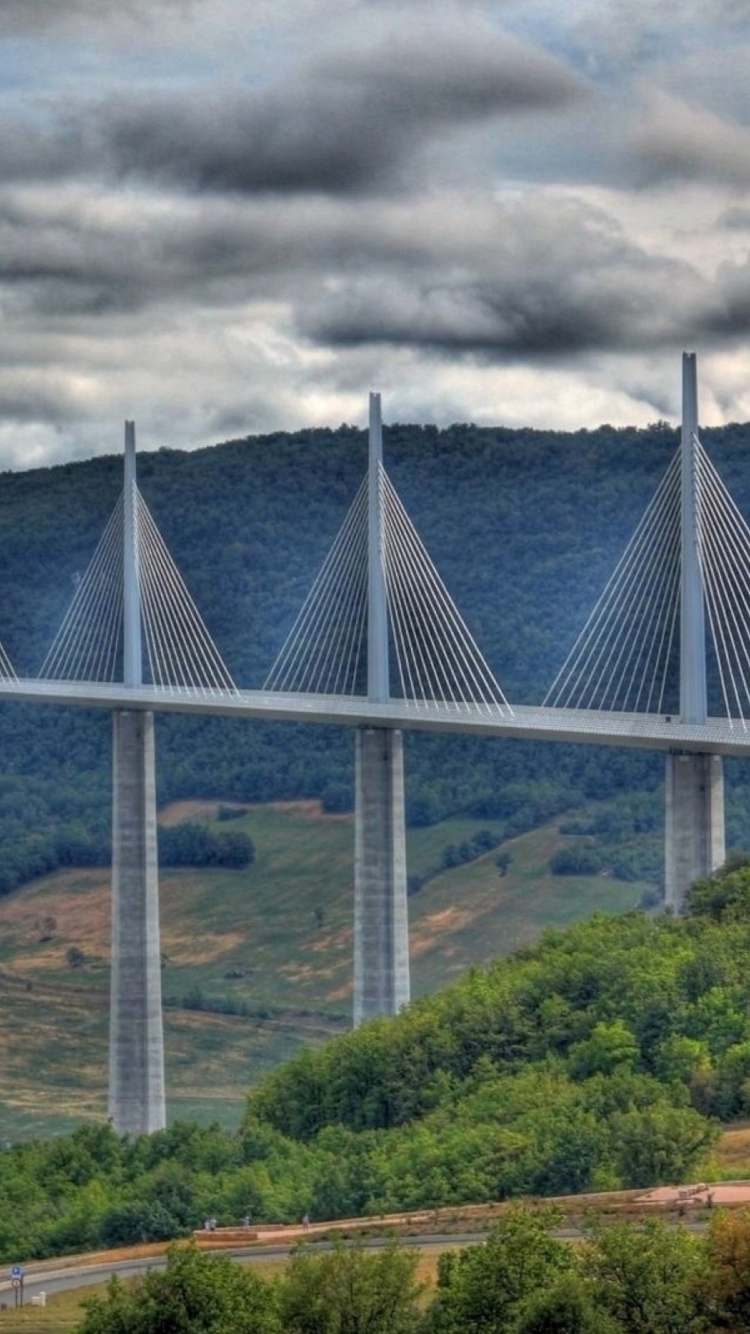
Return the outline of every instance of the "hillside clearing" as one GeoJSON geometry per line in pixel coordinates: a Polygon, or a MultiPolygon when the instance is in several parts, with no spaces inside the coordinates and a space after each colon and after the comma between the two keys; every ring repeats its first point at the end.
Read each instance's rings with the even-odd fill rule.
{"type": "MultiPolygon", "coordinates": [[[[164,871],[161,876],[163,978],[169,1117],[238,1124],[246,1088],[304,1043],[317,1044],[350,1026],[352,935],[353,816],[323,815],[317,802],[254,805],[231,824],[252,836],[257,860],[245,870],[164,871]]],[[[0,988],[4,1017],[0,1032],[0,1057],[5,1075],[0,1103],[0,1137],[11,1139],[68,1130],[82,1118],[105,1117],[109,970],[109,874],[100,869],[73,869],[42,878],[0,900],[0,988]],[[79,966],[70,966],[71,949],[84,956],[79,966]]],[[[421,995],[448,984],[471,966],[504,954],[537,937],[546,926],[562,926],[599,910],[618,913],[636,905],[647,886],[600,876],[551,876],[548,865],[551,854],[564,840],[555,822],[502,844],[513,856],[505,876],[499,873],[495,851],[434,876],[410,900],[413,995],[421,995]]],[[[408,832],[409,872],[422,877],[440,864],[444,849],[498,823],[460,817],[408,832]]],[[[160,818],[216,820],[219,802],[192,802],[170,807],[160,818]]]]}

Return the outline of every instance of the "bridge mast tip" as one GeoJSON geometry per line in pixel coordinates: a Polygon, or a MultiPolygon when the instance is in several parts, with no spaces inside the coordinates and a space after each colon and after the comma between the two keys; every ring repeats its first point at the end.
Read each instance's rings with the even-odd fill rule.
{"type": "Polygon", "coordinates": [[[371,391],[369,395],[369,426],[371,451],[374,444],[379,457],[382,452],[381,434],[382,428],[381,396],[379,392],[371,391]]]}

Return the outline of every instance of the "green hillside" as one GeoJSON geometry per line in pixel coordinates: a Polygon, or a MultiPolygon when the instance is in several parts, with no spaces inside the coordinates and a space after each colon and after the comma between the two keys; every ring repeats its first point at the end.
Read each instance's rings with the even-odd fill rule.
{"type": "MultiPolygon", "coordinates": [[[[150,1136],[119,1138],[107,1124],[85,1125],[53,1141],[11,1144],[0,1156],[0,1195],[13,1206],[0,1213],[0,1257],[49,1255],[184,1234],[206,1216],[231,1226],[250,1213],[256,1222],[310,1218],[315,1221],[484,1204],[507,1199],[619,1190],[716,1178],[721,1168],[713,1156],[721,1125],[750,1113],[750,1011],[746,961],[750,944],[750,866],[746,858],[694,888],[685,919],[634,911],[614,918],[600,913],[523,947],[485,967],[473,966],[456,983],[417,1000],[396,1017],[375,1019],[320,1046],[309,1045],[262,1078],[250,1093],[239,1131],[178,1122],[150,1136]]],[[[212,945],[210,937],[190,937],[198,950],[212,945]]],[[[176,942],[187,939],[184,913],[176,942]]]]}
{"type": "MultiPolygon", "coordinates": [[[[316,1044],[348,1028],[351,1016],[353,823],[351,815],[322,815],[318,802],[255,806],[230,824],[249,833],[257,850],[254,864],[242,870],[165,871],[160,879],[168,1102],[170,1115],[238,1125],[248,1086],[304,1043],[316,1044]]],[[[4,1074],[0,1096],[0,1139],[61,1131],[83,1119],[106,1114],[109,918],[108,875],[99,869],[60,871],[0,899],[0,994],[3,1010],[0,1057],[4,1074]]],[[[430,877],[410,899],[413,987],[416,995],[434,991],[459,977],[469,966],[505,954],[537,936],[545,925],[563,925],[601,909],[616,913],[635,905],[648,886],[643,882],[624,883],[609,876],[552,876],[549,858],[570,840],[552,823],[501,845],[511,858],[503,875],[496,864],[498,849],[430,877]]],[[[446,847],[468,841],[480,830],[499,829],[499,824],[458,818],[408,832],[410,873],[425,878],[441,866],[446,847]]],[[[216,802],[170,807],[162,820],[203,819],[219,830],[216,802]]]]}

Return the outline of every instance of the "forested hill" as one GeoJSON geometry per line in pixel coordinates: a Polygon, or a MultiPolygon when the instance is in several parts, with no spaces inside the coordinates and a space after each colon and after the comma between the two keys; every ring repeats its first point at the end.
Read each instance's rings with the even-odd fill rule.
{"type": "Polygon", "coordinates": [[[249,1213],[255,1221],[345,1218],[494,1201],[519,1196],[556,1195],[716,1178],[710,1155],[723,1122],[750,1112],[750,1017],[747,960],[750,943],[750,866],[739,863],[693,888],[686,918],[634,913],[617,918],[597,917],[558,932],[409,1005],[398,1017],[376,1019],[314,1051],[310,1046],[266,1076],[250,1093],[240,1133],[179,1123],[151,1136],[118,1138],[110,1125],[81,1126],[70,1136],[10,1147],[0,1155],[0,1197],[10,1205],[0,1212],[0,1260],[62,1254],[178,1235],[208,1216],[230,1225],[249,1213]]]}
{"type": "MultiPolygon", "coordinates": [[[[447,429],[394,425],[384,430],[385,465],[438,569],[510,700],[521,703],[541,699],[642,514],[677,445],[677,432],[659,423],[648,430],[602,428],[573,434],[456,425],[447,429]]],[[[344,427],[236,440],[192,453],[164,449],[139,454],[139,484],[178,565],[238,684],[260,686],[365,474],[366,433],[344,427]]],[[[0,717],[0,891],[61,862],[102,858],[108,839],[109,720],[83,713],[6,705],[0,717]]],[[[20,675],[37,672],[121,488],[121,458],[116,456],[0,477],[0,637],[20,675]]],[[[587,799],[653,787],[661,781],[663,763],[655,756],[533,744],[412,737],[407,745],[409,819],[424,823],[458,809],[507,819],[509,833],[587,799]]],[[[171,718],[160,720],[158,743],[160,800],[197,796],[253,800],[321,796],[330,810],[352,802],[352,737],[329,728],[171,718]]],[[[741,509],[750,513],[750,426],[703,431],[703,440],[741,509]]],[[[729,826],[733,841],[750,842],[739,814],[729,826]]],[[[728,766],[735,791],[747,780],[740,762],[728,766]]],[[[750,805],[737,798],[731,812],[750,805]]]]}

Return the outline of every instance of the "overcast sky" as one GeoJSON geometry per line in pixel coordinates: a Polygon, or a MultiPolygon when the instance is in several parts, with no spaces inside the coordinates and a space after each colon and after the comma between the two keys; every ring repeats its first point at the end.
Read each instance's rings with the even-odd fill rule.
{"type": "Polygon", "coordinates": [[[91,0],[1,0],[0,25],[0,468],[34,466],[120,449],[123,418],[136,418],[140,447],[191,447],[270,430],[364,422],[368,390],[381,390],[385,421],[530,425],[572,429],[678,419],[681,350],[698,352],[702,423],[750,419],[750,0],[529,0],[444,4],[439,0],[91,0]]]}

